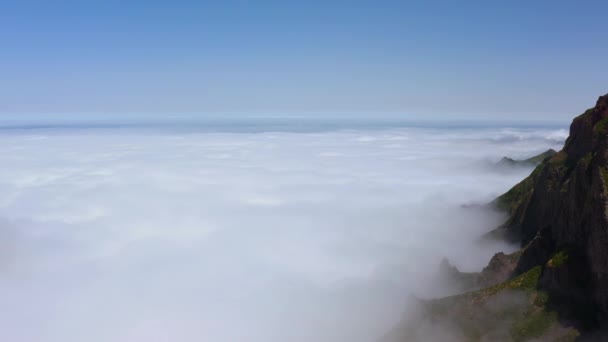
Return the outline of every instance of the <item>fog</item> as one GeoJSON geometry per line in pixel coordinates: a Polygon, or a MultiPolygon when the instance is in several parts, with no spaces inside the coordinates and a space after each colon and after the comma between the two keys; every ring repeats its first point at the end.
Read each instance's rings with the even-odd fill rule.
{"type": "Polygon", "coordinates": [[[500,170],[493,165],[502,157],[526,158],[550,148],[560,149],[568,132],[554,129],[506,129],[502,128],[448,129],[417,128],[340,130],[311,132],[199,132],[157,128],[153,130],[73,127],[65,129],[7,129],[0,132],[0,340],[15,342],[123,341],[296,342],[375,341],[402,318],[410,295],[425,298],[449,292],[449,284],[439,284],[432,279],[443,256],[464,271],[479,271],[495,252],[514,248],[503,244],[479,244],[477,238],[502,222],[503,215],[471,205],[487,203],[530,173],[530,168],[500,170]]]}

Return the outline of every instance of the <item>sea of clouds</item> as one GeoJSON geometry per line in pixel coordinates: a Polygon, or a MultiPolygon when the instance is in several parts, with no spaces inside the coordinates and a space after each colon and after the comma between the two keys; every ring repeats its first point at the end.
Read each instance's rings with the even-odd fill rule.
{"type": "Polygon", "coordinates": [[[307,132],[183,132],[173,129],[70,128],[0,129],[0,341],[89,342],[175,341],[252,342],[373,342],[399,321],[410,295],[427,298],[450,290],[432,280],[443,256],[464,271],[479,271],[496,251],[514,248],[501,244],[478,244],[477,237],[497,226],[504,216],[467,204],[485,204],[528,175],[530,168],[499,169],[493,164],[502,157],[527,158],[550,148],[560,149],[567,134],[566,130],[481,128],[438,129],[426,128],[366,129],[307,132]]]}

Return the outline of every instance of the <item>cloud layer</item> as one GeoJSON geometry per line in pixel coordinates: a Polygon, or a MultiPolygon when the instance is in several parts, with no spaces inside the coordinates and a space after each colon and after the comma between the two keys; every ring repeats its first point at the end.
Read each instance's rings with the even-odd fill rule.
{"type": "Polygon", "coordinates": [[[563,130],[487,129],[421,129],[345,130],[329,132],[219,133],[76,128],[67,130],[43,130],[5,131],[0,134],[0,277],[0,341],[211,341],[215,342],[248,341],[372,341],[398,321],[410,294],[430,296],[446,290],[428,281],[444,255],[464,270],[479,270],[493,253],[508,246],[479,246],[472,242],[476,236],[496,226],[502,220],[499,214],[460,207],[464,204],[487,202],[523,178],[531,169],[497,170],[491,164],[503,156],[528,157],[549,148],[559,149],[567,133],[563,130]]]}

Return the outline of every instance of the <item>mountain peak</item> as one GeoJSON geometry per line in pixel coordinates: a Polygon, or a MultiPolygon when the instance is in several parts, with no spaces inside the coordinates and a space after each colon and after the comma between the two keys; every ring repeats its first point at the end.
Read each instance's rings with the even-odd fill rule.
{"type": "Polygon", "coordinates": [[[574,119],[570,127],[570,134],[565,144],[563,151],[568,155],[568,159],[570,163],[574,162],[592,151],[605,150],[608,133],[608,94],[599,97],[595,107],[589,109],[574,119]]]}

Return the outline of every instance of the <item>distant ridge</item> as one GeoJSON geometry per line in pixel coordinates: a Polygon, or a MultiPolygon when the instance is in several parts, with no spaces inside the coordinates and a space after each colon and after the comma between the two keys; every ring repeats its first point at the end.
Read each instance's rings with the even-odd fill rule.
{"type": "Polygon", "coordinates": [[[552,149],[548,150],[540,154],[530,158],[522,160],[515,160],[511,158],[507,157],[503,157],[497,164],[499,166],[536,166],[543,162],[546,159],[552,156],[558,152],[552,149]]]}

